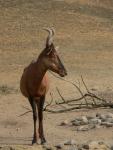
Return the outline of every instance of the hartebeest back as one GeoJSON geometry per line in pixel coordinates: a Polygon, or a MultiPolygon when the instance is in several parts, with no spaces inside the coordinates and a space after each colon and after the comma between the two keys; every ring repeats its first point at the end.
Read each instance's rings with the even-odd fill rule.
{"type": "Polygon", "coordinates": [[[31,63],[30,65],[25,68],[21,78],[20,84],[20,88],[23,95],[28,98],[29,101],[32,108],[33,113],[34,127],[34,133],[33,137],[32,144],[37,143],[39,137],[41,140],[42,145],[45,141],[46,142],[44,135],[43,128],[43,107],[45,99],[45,97],[49,87],[49,84],[47,74],[47,70],[50,70],[58,74],[62,77],[66,76],[67,74],[67,72],[60,59],[53,43],[53,36],[55,33],[53,29],[44,29],[49,32],[49,34],[46,41],[46,45],[44,50],[41,53],[36,61],[31,63]],[[37,118],[37,109],[38,111],[39,127],[38,132],[36,126],[37,118]]]}

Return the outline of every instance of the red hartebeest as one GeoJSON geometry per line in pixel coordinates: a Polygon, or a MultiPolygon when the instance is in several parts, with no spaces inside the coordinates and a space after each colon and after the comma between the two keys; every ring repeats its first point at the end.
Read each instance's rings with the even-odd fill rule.
{"type": "Polygon", "coordinates": [[[46,45],[44,50],[41,53],[38,58],[35,62],[33,62],[25,68],[21,78],[20,84],[20,88],[23,95],[28,98],[29,101],[32,108],[33,113],[34,129],[34,133],[33,137],[32,144],[37,143],[38,139],[38,133],[41,140],[41,144],[45,143],[46,141],[44,136],[43,127],[43,107],[45,99],[46,94],[48,90],[49,84],[47,74],[47,70],[50,70],[58,74],[62,77],[66,76],[67,74],[66,70],[62,63],[54,46],[53,41],[53,37],[54,33],[55,33],[53,29],[44,29],[49,32],[49,34],[46,41],[46,45]],[[36,126],[37,118],[37,109],[38,111],[39,127],[38,132],[36,126]]]}

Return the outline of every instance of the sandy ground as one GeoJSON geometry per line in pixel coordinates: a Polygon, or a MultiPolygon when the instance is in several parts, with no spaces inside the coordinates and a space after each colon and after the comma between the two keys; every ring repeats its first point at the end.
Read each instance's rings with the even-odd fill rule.
{"type": "MultiPolygon", "coordinates": [[[[32,114],[30,113],[22,117],[17,117],[26,111],[22,106],[30,107],[28,102],[21,94],[19,90],[19,83],[22,72],[25,66],[29,64],[32,60],[37,58],[39,53],[44,47],[45,41],[47,33],[41,29],[44,27],[54,27],[56,31],[55,42],[56,45],[60,46],[59,52],[64,63],[68,71],[68,75],[65,79],[72,81],[76,81],[76,83],[80,83],[81,88],[82,88],[80,76],[82,75],[87,84],[90,89],[96,89],[97,92],[107,94],[112,100],[113,96],[113,24],[113,2],[111,1],[100,0],[96,1],[80,0],[81,1],[73,0],[25,0],[12,0],[14,1],[6,0],[7,1],[0,0],[0,100],[0,144],[31,144],[33,128],[32,119],[32,114]]],[[[44,123],[45,133],[48,143],[54,144],[67,139],[74,139],[79,143],[81,143],[90,140],[99,140],[106,141],[111,144],[113,139],[113,128],[104,128],[83,132],[78,132],[73,129],[59,126],[62,120],[71,120],[77,116],[88,114],[94,115],[98,112],[104,113],[113,111],[112,109],[95,109],[93,110],[78,110],[73,112],[60,114],[56,114],[44,113],[44,123]]],[[[49,73],[51,85],[49,93],[53,92],[55,101],[60,99],[55,89],[57,85],[62,93],[67,99],[79,96],[77,90],[71,85],[54,77],[49,73]]],[[[50,101],[50,97],[48,92],[47,101],[50,101]]]]}

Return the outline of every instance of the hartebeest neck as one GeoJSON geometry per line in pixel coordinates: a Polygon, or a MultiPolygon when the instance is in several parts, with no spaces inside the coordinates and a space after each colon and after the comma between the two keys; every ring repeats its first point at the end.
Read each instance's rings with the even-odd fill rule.
{"type": "Polygon", "coordinates": [[[43,81],[42,80],[44,76],[47,71],[47,69],[44,65],[40,59],[37,59],[36,63],[35,64],[37,72],[37,77],[39,81],[43,81]]]}

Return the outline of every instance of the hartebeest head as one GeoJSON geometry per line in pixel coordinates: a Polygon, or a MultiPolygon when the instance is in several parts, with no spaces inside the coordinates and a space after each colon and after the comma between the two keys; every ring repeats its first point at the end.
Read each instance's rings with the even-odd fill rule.
{"type": "Polygon", "coordinates": [[[50,29],[46,28],[48,29],[44,29],[49,32],[49,34],[46,40],[46,46],[44,50],[41,54],[40,56],[41,60],[47,69],[48,69],[58,74],[62,77],[66,76],[67,74],[67,72],[64,66],[59,57],[57,50],[57,47],[56,49],[53,43],[53,37],[55,33],[56,32],[52,29],[50,29]]]}

